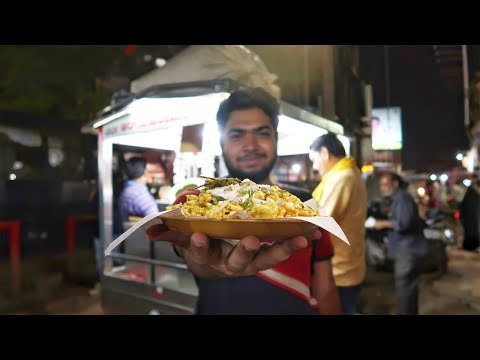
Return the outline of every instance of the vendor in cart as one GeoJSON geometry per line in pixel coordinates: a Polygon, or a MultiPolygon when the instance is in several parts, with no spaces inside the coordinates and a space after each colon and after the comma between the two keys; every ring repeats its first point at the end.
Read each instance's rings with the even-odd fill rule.
{"type": "MultiPolygon", "coordinates": [[[[332,274],[331,261],[333,249],[328,232],[318,229],[306,237],[300,236],[274,243],[270,246],[261,246],[260,239],[253,234],[245,237],[235,246],[221,240],[207,238],[205,234],[198,233],[188,236],[168,229],[163,225],[153,225],[147,232],[148,237],[155,241],[170,241],[195,276],[199,289],[195,314],[341,314],[341,307],[332,274]]],[[[222,102],[218,110],[217,117],[221,139],[222,154],[230,176],[242,179],[249,179],[257,183],[271,184],[270,175],[277,158],[277,152],[279,103],[270,95],[260,88],[250,89],[245,88],[232,93],[228,99],[222,102]]],[[[179,196],[177,202],[184,200],[185,196],[179,196]]]]}
{"type": "MultiPolygon", "coordinates": [[[[123,225],[128,222],[130,217],[136,217],[141,218],[147,215],[158,212],[158,206],[154,198],[148,189],[147,185],[150,181],[151,176],[147,173],[147,162],[143,157],[139,156],[130,157],[126,162],[126,172],[128,179],[125,183],[118,200],[117,216],[115,216],[114,227],[114,233],[119,234],[124,232],[123,225]]],[[[115,260],[114,265],[121,265],[123,261],[115,260]]],[[[123,250],[119,249],[120,253],[123,250]]]]}

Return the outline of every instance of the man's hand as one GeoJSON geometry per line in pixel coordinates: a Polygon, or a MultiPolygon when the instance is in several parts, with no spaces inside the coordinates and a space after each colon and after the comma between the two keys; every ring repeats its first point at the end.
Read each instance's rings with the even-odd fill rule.
{"type": "Polygon", "coordinates": [[[389,220],[376,220],[374,227],[374,229],[379,230],[392,228],[392,222],[389,220]]]}
{"type": "Polygon", "coordinates": [[[261,244],[261,239],[252,235],[244,237],[235,245],[221,239],[211,239],[202,233],[195,233],[190,236],[170,230],[163,224],[151,226],[147,231],[148,238],[153,241],[169,241],[177,248],[184,258],[191,271],[199,277],[232,277],[253,275],[259,271],[271,268],[287,259],[296,252],[308,246],[310,240],[321,239],[321,232],[316,230],[306,236],[299,236],[276,242],[266,246],[261,244]]]}

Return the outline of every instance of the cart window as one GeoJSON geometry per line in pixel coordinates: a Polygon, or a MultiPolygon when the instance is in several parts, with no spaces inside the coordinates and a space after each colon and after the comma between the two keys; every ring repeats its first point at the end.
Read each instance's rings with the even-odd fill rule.
{"type": "Polygon", "coordinates": [[[183,127],[181,145],[180,152],[201,152],[202,150],[204,124],[197,124],[199,125],[187,126],[183,127]]]}

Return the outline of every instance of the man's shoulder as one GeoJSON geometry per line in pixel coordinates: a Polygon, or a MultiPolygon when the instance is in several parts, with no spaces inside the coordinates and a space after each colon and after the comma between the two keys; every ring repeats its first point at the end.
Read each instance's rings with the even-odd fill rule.
{"type": "Polygon", "coordinates": [[[124,184],[123,188],[123,192],[128,192],[137,191],[140,189],[146,188],[147,186],[134,181],[128,181],[124,184]]]}
{"type": "Polygon", "coordinates": [[[354,180],[362,179],[363,181],[362,175],[360,171],[357,167],[353,168],[349,168],[338,172],[338,176],[341,178],[349,179],[354,180]]]}
{"type": "Polygon", "coordinates": [[[413,200],[413,196],[406,190],[404,189],[398,189],[395,193],[393,197],[395,199],[399,199],[403,201],[406,200],[411,201],[409,200],[413,200]]]}
{"type": "Polygon", "coordinates": [[[351,186],[359,184],[364,183],[363,179],[360,172],[355,169],[351,169],[349,168],[335,173],[330,176],[326,177],[326,184],[332,184],[336,186],[351,186]]]}
{"type": "Polygon", "coordinates": [[[147,186],[142,186],[141,184],[138,184],[134,185],[130,185],[123,188],[122,195],[125,198],[129,198],[133,197],[135,198],[140,196],[143,197],[147,194],[151,196],[147,186]]]}

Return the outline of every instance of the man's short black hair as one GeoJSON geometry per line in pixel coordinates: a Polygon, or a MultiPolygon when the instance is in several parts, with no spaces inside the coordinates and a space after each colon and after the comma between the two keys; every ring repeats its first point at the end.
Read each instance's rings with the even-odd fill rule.
{"type": "Polygon", "coordinates": [[[338,138],[334,133],[328,133],[321,136],[314,140],[310,147],[311,150],[315,151],[319,151],[322,146],[326,148],[331,154],[338,158],[342,158],[346,156],[346,152],[344,146],[338,138]]]}
{"type": "Polygon", "coordinates": [[[277,100],[265,90],[259,87],[254,88],[242,88],[231,93],[229,97],[220,104],[217,114],[217,122],[219,130],[222,131],[225,127],[230,115],[233,111],[257,108],[261,109],[271,120],[273,127],[276,131],[278,124],[279,108],[279,104],[277,100]]]}
{"type": "Polygon", "coordinates": [[[134,180],[141,177],[144,173],[146,168],[146,160],[142,157],[140,157],[136,156],[131,158],[126,161],[126,170],[127,176],[129,180],[134,180]]]}

